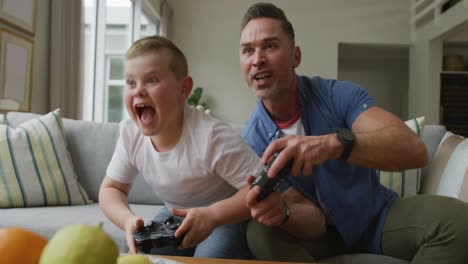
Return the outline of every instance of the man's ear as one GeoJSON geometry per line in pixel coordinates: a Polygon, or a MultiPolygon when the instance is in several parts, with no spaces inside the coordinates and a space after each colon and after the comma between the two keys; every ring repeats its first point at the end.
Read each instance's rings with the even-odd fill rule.
{"type": "Polygon", "coordinates": [[[186,100],[190,95],[192,90],[193,84],[193,80],[190,76],[186,75],[182,81],[182,87],[179,99],[181,103],[186,101],[186,100]]]}
{"type": "Polygon", "coordinates": [[[300,47],[296,46],[294,52],[294,62],[293,67],[294,69],[298,67],[300,65],[301,61],[301,56],[302,58],[300,47]]]}

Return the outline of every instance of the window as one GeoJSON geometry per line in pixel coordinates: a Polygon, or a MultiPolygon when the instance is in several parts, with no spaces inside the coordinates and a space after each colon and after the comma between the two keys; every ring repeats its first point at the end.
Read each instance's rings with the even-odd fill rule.
{"type": "Polygon", "coordinates": [[[124,74],[124,54],[133,41],[142,37],[160,33],[160,17],[148,0],[83,0],[84,26],[84,78],[83,119],[99,122],[119,122],[127,115],[123,100],[124,74]]]}

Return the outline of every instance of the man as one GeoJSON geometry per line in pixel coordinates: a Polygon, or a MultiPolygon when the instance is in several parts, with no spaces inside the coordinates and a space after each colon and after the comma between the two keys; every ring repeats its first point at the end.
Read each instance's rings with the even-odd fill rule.
{"type": "Polygon", "coordinates": [[[249,246],[257,258],[265,259],[295,261],[308,261],[350,252],[367,252],[386,255],[420,263],[468,263],[468,252],[464,247],[468,241],[468,208],[464,203],[452,198],[433,196],[417,196],[405,199],[398,199],[395,193],[380,185],[375,169],[398,171],[424,166],[428,163],[427,151],[423,142],[399,118],[377,106],[364,89],[351,83],[314,77],[297,76],[295,72],[301,61],[301,51],[295,44],[293,27],[282,10],[272,4],[256,3],[248,9],[242,21],[240,41],[240,63],[244,78],[259,100],[257,107],[251,116],[242,134],[243,138],[266,163],[275,152],[282,150],[267,174],[272,178],[292,158],[293,162],[291,173],[281,187],[282,193],[275,192],[260,201],[256,199],[260,191],[259,187],[252,188],[245,198],[255,221],[250,222],[248,230],[249,246]]]}

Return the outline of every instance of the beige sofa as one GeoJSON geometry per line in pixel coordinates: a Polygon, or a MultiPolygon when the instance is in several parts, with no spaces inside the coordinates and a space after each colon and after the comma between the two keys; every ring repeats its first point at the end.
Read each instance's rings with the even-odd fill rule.
{"type": "MultiPolygon", "coordinates": [[[[119,132],[117,123],[96,123],[77,120],[63,119],[67,145],[79,182],[94,203],[75,206],[55,206],[0,209],[0,227],[9,226],[21,226],[36,231],[50,239],[56,231],[67,225],[81,223],[96,225],[100,222],[104,223],[104,230],[110,234],[117,243],[121,251],[127,251],[125,239],[123,232],[106,219],[97,203],[99,186],[105,174],[107,165],[111,158],[119,132]]],[[[427,146],[431,160],[436,157],[436,166],[429,166],[422,171],[424,193],[440,193],[457,197],[466,201],[467,185],[464,185],[468,179],[466,165],[467,156],[465,151],[465,181],[459,184],[465,188],[461,191],[440,189],[438,183],[446,183],[448,179],[442,177],[447,166],[451,164],[450,156],[459,152],[452,152],[436,153],[437,148],[446,131],[443,126],[429,125],[424,128],[423,139],[427,146]]],[[[139,176],[131,191],[129,199],[133,211],[149,222],[162,205],[161,201],[143,181],[139,176]]],[[[340,256],[323,261],[331,263],[406,263],[407,262],[381,256],[365,254],[340,256]]],[[[9,112],[5,120],[12,126],[16,126],[25,121],[39,116],[28,112],[27,113],[9,112]]]]}

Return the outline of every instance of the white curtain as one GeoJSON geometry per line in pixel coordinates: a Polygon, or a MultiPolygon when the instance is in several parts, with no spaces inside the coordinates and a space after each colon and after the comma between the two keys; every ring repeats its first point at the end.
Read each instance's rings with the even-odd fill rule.
{"type": "Polygon", "coordinates": [[[170,37],[170,25],[172,18],[173,11],[169,4],[166,0],[162,0],[164,1],[161,1],[161,5],[160,10],[161,14],[161,25],[160,29],[161,31],[161,35],[166,37],[170,37]]]}
{"type": "Polygon", "coordinates": [[[62,116],[76,119],[81,118],[81,113],[82,87],[81,83],[82,77],[82,55],[81,57],[82,41],[81,33],[82,27],[82,0],[51,0],[50,11],[50,34],[49,49],[50,55],[49,78],[49,109],[61,108],[62,116]]]}

